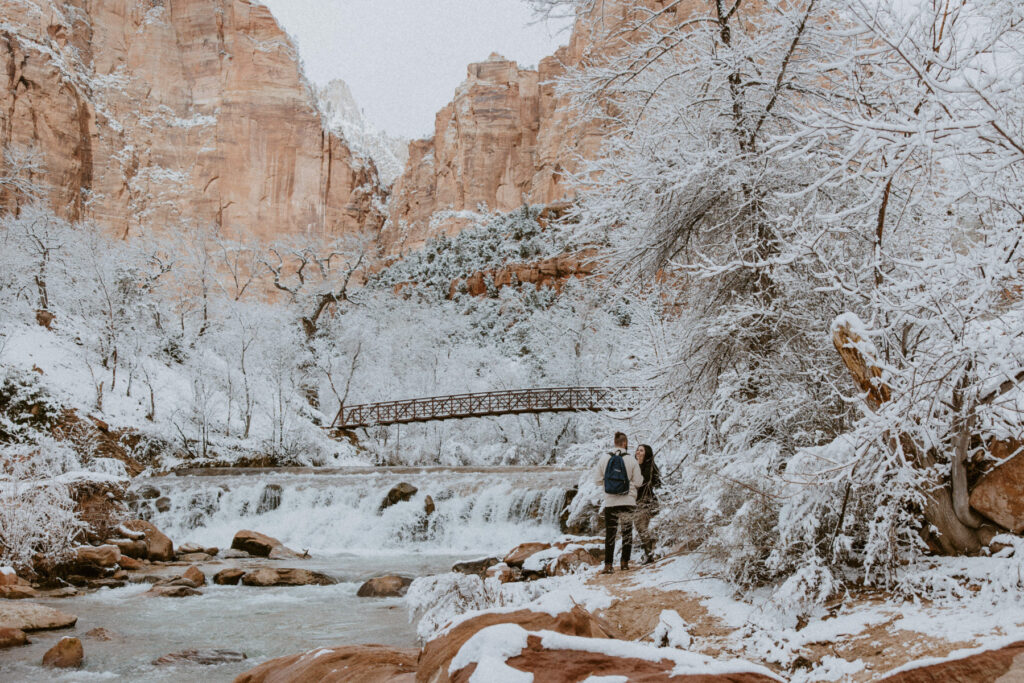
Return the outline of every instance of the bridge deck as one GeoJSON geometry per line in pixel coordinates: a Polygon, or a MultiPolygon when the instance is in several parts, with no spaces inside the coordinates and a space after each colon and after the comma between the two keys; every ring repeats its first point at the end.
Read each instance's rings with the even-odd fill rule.
{"type": "Polygon", "coordinates": [[[635,402],[640,392],[639,387],[560,387],[549,388],[471,393],[348,406],[342,407],[331,428],[341,429],[478,417],[525,414],[613,410],[627,408],[635,402]]]}

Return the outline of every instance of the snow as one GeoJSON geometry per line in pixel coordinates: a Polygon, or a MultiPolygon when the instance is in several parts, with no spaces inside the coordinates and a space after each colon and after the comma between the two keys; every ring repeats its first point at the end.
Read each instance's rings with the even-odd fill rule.
{"type": "Polygon", "coordinates": [[[692,644],[692,638],[688,632],[685,620],[675,610],[663,610],[660,615],[658,624],[650,636],[655,644],[668,646],[687,650],[692,644]]]}
{"type": "Polygon", "coordinates": [[[11,576],[16,574],[15,570],[9,566],[0,566],[0,574],[11,576]]]}
{"type": "Polygon", "coordinates": [[[465,642],[451,662],[448,668],[448,673],[453,674],[457,671],[473,663],[480,663],[481,667],[494,667],[495,663],[517,655],[527,646],[527,631],[515,624],[497,624],[482,629],[474,634],[465,642]]]}

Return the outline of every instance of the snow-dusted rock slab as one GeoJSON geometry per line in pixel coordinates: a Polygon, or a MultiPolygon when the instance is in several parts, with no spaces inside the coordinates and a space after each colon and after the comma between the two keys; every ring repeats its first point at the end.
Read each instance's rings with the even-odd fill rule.
{"type": "Polygon", "coordinates": [[[972,508],[1014,533],[1018,534],[1024,531],[1024,453],[1014,457],[982,477],[971,493],[970,504],[972,508]]]}
{"type": "Polygon", "coordinates": [[[57,629],[73,626],[77,621],[78,617],[41,604],[21,601],[15,602],[8,601],[0,603],[0,627],[12,628],[27,632],[31,631],[57,629]]]}

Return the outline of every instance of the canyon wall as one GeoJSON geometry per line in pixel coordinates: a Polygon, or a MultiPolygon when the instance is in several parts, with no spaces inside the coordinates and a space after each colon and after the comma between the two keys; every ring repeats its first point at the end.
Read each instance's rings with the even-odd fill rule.
{"type": "Polygon", "coordinates": [[[516,63],[493,53],[486,61],[469,65],[466,80],[457,88],[452,102],[436,115],[434,137],[410,142],[407,167],[393,185],[388,218],[380,237],[381,248],[391,255],[418,248],[430,237],[459,231],[467,222],[460,212],[492,211],[505,212],[521,207],[523,203],[549,205],[573,199],[573,176],[581,170],[581,161],[596,156],[608,131],[605,125],[574,110],[568,97],[556,91],[554,81],[568,70],[612,57],[631,36],[621,29],[639,16],[638,10],[670,8],[668,22],[699,7],[696,0],[674,3],[667,0],[607,0],[576,20],[568,44],[540,62],[536,70],[520,68],[516,63]]]}
{"type": "MultiPolygon", "coordinates": [[[[9,155],[0,164],[0,179],[17,175],[40,184],[41,194],[60,215],[73,220],[94,220],[125,237],[147,224],[171,230],[181,221],[217,226],[225,235],[270,239],[289,234],[327,235],[358,230],[380,230],[387,197],[372,161],[353,153],[342,138],[326,131],[295,49],[267,8],[247,0],[0,0],[0,145],[9,155]],[[10,155],[32,155],[42,168],[17,164],[10,155]]],[[[26,197],[0,181],[0,209],[16,209],[26,197]]]]}

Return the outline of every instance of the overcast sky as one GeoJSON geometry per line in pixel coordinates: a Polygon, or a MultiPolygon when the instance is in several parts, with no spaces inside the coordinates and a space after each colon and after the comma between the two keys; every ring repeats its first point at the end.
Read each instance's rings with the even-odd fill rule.
{"type": "Polygon", "coordinates": [[[320,86],[334,78],[345,79],[370,121],[387,132],[408,137],[425,137],[432,132],[435,113],[451,99],[456,86],[465,78],[467,63],[486,59],[491,52],[499,53],[524,65],[533,65],[569,38],[554,25],[533,24],[530,9],[523,0],[263,0],[298,44],[309,78],[320,86]]]}

